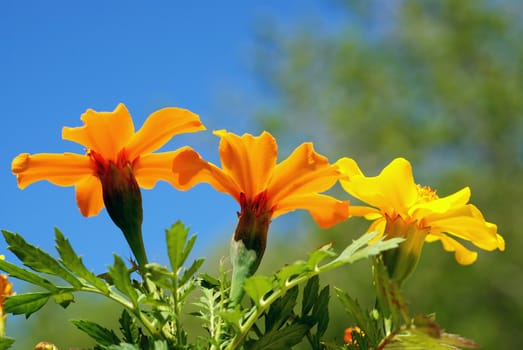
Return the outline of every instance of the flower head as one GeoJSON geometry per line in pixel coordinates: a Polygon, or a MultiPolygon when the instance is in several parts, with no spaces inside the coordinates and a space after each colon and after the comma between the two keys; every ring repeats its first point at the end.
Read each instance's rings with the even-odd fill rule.
{"type": "Polygon", "coordinates": [[[431,188],[418,185],[414,181],[411,165],[408,161],[402,158],[397,158],[384,168],[378,176],[372,177],[366,177],[352,159],[344,158],[337,162],[340,169],[348,177],[340,181],[342,186],[348,193],[370,206],[351,206],[351,215],[364,217],[369,220],[373,221],[369,231],[377,230],[388,237],[403,237],[407,239],[402,244],[416,262],[424,242],[440,241],[446,251],[454,252],[456,260],[461,264],[466,265],[473,263],[477,257],[477,253],[468,249],[455,238],[467,241],[482,249],[491,251],[495,249],[504,250],[504,240],[497,232],[497,226],[486,221],[480,211],[473,205],[468,203],[470,198],[470,189],[467,187],[451,195],[441,198],[431,188]]]}
{"type": "MultiPolygon", "coordinates": [[[[44,153],[32,155],[25,153],[19,155],[12,161],[12,171],[17,176],[18,186],[22,189],[37,181],[45,180],[60,186],[75,186],[77,203],[83,216],[96,216],[105,205],[113,221],[123,231],[135,254],[141,249],[141,231],[142,213],[140,187],[152,189],[158,180],[170,181],[172,177],[172,160],[181,150],[159,153],[151,153],[161,147],[177,134],[197,131],[205,129],[196,115],[189,111],[177,108],[166,108],[158,110],[149,116],[140,130],[136,132],[130,115],[124,104],[119,104],[113,112],[99,112],[89,109],[80,117],[85,124],[81,127],[63,127],[62,138],[85,146],[87,149],[84,155],[71,153],[57,154],[44,153]],[[138,240],[132,244],[129,240],[138,240]]],[[[136,256],[140,263],[146,261],[144,257],[136,256]]]]}
{"type": "Polygon", "coordinates": [[[232,242],[242,242],[246,251],[255,252],[255,260],[248,270],[248,274],[252,274],[257,268],[265,249],[267,233],[271,219],[297,209],[306,209],[320,226],[326,228],[346,219],[348,215],[348,203],[320,193],[330,189],[340,177],[337,167],[330,164],[327,158],[315,152],[312,143],[304,143],[295,149],[288,158],[277,164],[277,144],[272,135],[265,131],[257,137],[247,133],[241,136],[222,130],[213,133],[221,138],[219,149],[222,169],[204,160],[193,149],[187,149],[179,153],[174,159],[173,168],[177,188],[186,190],[201,182],[207,182],[218,191],[230,194],[240,205],[239,220],[232,242]]]}
{"type": "Polygon", "coordinates": [[[359,334],[360,336],[364,336],[364,332],[357,326],[352,326],[354,327],[349,327],[345,329],[344,334],[344,343],[351,345],[357,345],[357,341],[354,336],[353,338],[353,333],[359,334]]]}

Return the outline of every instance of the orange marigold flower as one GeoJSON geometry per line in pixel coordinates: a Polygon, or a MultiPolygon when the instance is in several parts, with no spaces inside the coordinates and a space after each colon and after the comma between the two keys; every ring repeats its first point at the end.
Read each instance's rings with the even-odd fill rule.
{"type": "Polygon", "coordinates": [[[132,119],[124,104],[119,104],[113,112],[99,112],[89,109],[80,117],[85,126],[72,128],[64,126],[61,138],[84,145],[88,149],[85,155],[69,153],[59,154],[49,154],[45,153],[32,155],[25,153],[19,155],[12,161],[12,171],[17,176],[18,186],[22,189],[35,182],[45,180],[60,186],[75,186],[77,203],[83,216],[97,215],[103,207],[101,176],[106,173],[111,164],[120,169],[129,165],[140,187],[150,189],[160,180],[170,181],[172,176],[170,171],[173,159],[180,150],[161,153],[151,153],[161,147],[177,134],[205,130],[198,117],[190,111],[178,108],[163,108],[150,115],[140,130],[135,133],[132,119]]]}
{"type": "Polygon", "coordinates": [[[429,242],[440,241],[446,251],[454,252],[456,260],[461,264],[466,265],[473,263],[477,258],[477,253],[468,249],[451,236],[467,241],[484,250],[504,250],[505,246],[504,240],[497,232],[497,226],[486,221],[477,207],[468,203],[470,198],[470,189],[467,187],[451,195],[441,198],[437,196],[435,191],[427,187],[422,187],[414,182],[411,165],[408,161],[402,158],[397,158],[384,168],[378,176],[368,177],[363,174],[354,160],[347,158],[342,158],[337,163],[341,170],[347,177],[340,181],[343,188],[351,195],[370,205],[368,206],[351,206],[351,215],[364,217],[372,222],[369,232],[377,230],[388,237],[402,237],[407,239],[399,246],[407,250],[410,255],[411,263],[416,263],[424,241],[429,242]]]}
{"type": "Polygon", "coordinates": [[[340,177],[337,167],[330,164],[327,158],[315,152],[312,143],[304,143],[295,149],[288,158],[277,164],[277,143],[273,136],[266,131],[257,137],[247,133],[241,136],[222,130],[213,133],[221,138],[219,149],[222,169],[202,159],[198,153],[191,149],[185,149],[176,156],[173,163],[176,187],[183,190],[188,189],[201,182],[207,182],[218,191],[230,194],[240,204],[239,223],[234,236],[235,241],[243,241],[246,247],[257,251],[258,264],[265,249],[268,226],[271,219],[288,212],[298,209],[306,209],[320,227],[326,228],[346,219],[348,215],[348,203],[320,193],[330,189],[340,177]]]}
{"type": "Polygon", "coordinates": [[[354,332],[358,333],[362,335],[364,334],[362,330],[357,326],[353,326],[355,327],[350,327],[344,330],[344,342],[347,344],[357,344],[357,342],[353,338],[353,334],[354,332]]]}
{"type": "MultiPolygon", "coordinates": [[[[59,154],[51,154],[45,153],[32,155],[25,153],[19,155],[12,161],[12,171],[17,176],[18,186],[23,189],[34,182],[44,180],[60,186],[76,186],[76,201],[83,216],[96,216],[105,205],[115,224],[122,229],[135,254],[143,248],[138,246],[143,244],[139,242],[131,243],[135,238],[140,242],[142,215],[140,187],[151,189],[159,179],[172,182],[172,162],[175,156],[184,149],[160,153],[151,153],[161,147],[177,134],[205,130],[198,116],[187,110],[176,108],[163,108],[150,115],[137,133],[130,115],[124,104],[119,104],[113,112],[99,112],[89,109],[80,118],[85,124],[81,127],[63,127],[62,138],[81,144],[87,148],[86,155],[69,153],[59,154]]],[[[145,257],[137,256],[140,264],[146,261],[145,257]]]]}

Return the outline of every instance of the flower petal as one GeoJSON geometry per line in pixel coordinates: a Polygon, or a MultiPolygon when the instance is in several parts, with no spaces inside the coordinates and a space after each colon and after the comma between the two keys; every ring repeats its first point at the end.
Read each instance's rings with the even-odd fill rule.
{"type": "Polygon", "coordinates": [[[452,194],[448,196],[440,198],[424,203],[418,204],[412,207],[410,211],[413,216],[417,216],[422,217],[430,215],[432,212],[439,213],[443,213],[454,208],[464,206],[469,201],[471,194],[469,187],[465,187],[459,191],[452,194]]]}
{"type": "Polygon", "coordinates": [[[83,155],[70,153],[58,154],[48,154],[44,153],[31,155],[26,153],[23,153],[14,158],[12,162],[12,172],[17,176],[18,186],[22,189],[35,182],[45,180],[60,186],[71,186],[87,176],[92,174],[91,162],[89,158],[83,155]]]}
{"type": "Polygon", "coordinates": [[[498,237],[496,225],[486,222],[475,206],[471,205],[467,205],[444,214],[437,218],[433,216],[427,223],[431,228],[431,233],[436,232],[445,232],[460,238],[471,242],[478,247],[485,250],[492,250],[500,248],[500,242],[498,237]]]}
{"type": "Polygon", "coordinates": [[[197,115],[185,109],[177,108],[163,108],[151,114],[147,119],[140,130],[133,136],[126,148],[130,161],[141,155],[150,153],[158,149],[168,142],[172,137],[178,134],[206,130],[197,115]]]}
{"type": "Polygon", "coordinates": [[[208,183],[218,191],[230,194],[239,202],[241,189],[230,176],[223,171],[212,164],[203,160],[198,153],[189,147],[185,147],[175,157],[172,163],[173,178],[171,182],[173,186],[180,190],[188,190],[200,182],[204,182],[208,183]]]}
{"type": "Polygon", "coordinates": [[[188,146],[175,151],[159,153],[152,153],[140,156],[138,160],[133,165],[133,173],[140,187],[147,189],[151,189],[156,185],[157,181],[162,180],[166,181],[172,184],[176,187],[175,176],[172,171],[174,158],[180,153],[188,149],[188,146]]]}
{"type": "Polygon", "coordinates": [[[378,176],[372,177],[366,177],[363,175],[358,175],[359,168],[356,169],[353,164],[346,161],[338,163],[343,174],[349,175],[349,180],[340,180],[342,187],[351,195],[377,208],[381,208],[384,212],[389,212],[393,211],[406,214],[410,206],[416,201],[418,192],[414,180],[410,163],[403,158],[396,158],[384,168],[378,176]]]}
{"type": "Polygon", "coordinates": [[[221,138],[219,149],[223,171],[230,176],[244,193],[248,199],[252,199],[262,191],[266,189],[268,180],[275,166],[277,158],[277,145],[275,139],[271,134],[264,132],[257,137],[250,134],[246,134],[239,136],[224,130],[218,130],[213,133],[221,138]]]}
{"type": "Polygon", "coordinates": [[[438,235],[438,237],[441,242],[443,247],[446,251],[455,253],[455,258],[458,263],[462,265],[469,265],[473,263],[477,260],[477,252],[472,251],[463,246],[462,244],[452,238],[445,235],[438,235]]]}
{"type": "Polygon", "coordinates": [[[273,218],[293,210],[300,209],[304,209],[308,211],[319,226],[323,228],[327,228],[347,219],[349,214],[349,205],[348,201],[341,201],[329,196],[320,194],[307,194],[305,195],[286,197],[277,203],[274,209],[273,218]]]}
{"type": "Polygon", "coordinates": [[[76,198],[77,204],[82,214],[86,217],[94,216],[98,214],[104,206],[102,188],[99,178],[92,176],[88,176],[83,179],[76,184],[76,198]]]}
{"type": "Polygon", "coordinates": [[[68,140],[78,143],[87,147],[88,149],[93,150],[100,154],[107,160],[116,161],[117,155],[129,142],[134,133],[134,126],[130,115],[124,104],[120,103],[113,112],[99,112],[89,109],[81,116],[84,126],[71,128],[65,126],[62,131],[62,138],[68,140]]]}
{"type": "Polygon", "coordinates": [[[289,157],[277,165],[271,178],[268,187],[270,201],[276,205],[287,198],[306,195],[326,191],[336,183],[340,176],[337,166],[330,165],[327,158],[315,152],[312,143],[304,143],[296,148],[289,157]]]}

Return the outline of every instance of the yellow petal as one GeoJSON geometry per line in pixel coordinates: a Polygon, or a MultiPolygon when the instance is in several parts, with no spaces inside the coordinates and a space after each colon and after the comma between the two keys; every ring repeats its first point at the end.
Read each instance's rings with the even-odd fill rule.
{"type": "Polygon", "coordinates": [[[308,211],[319,226],[323,228],[327,228],[332,226],[347,219],[349,212],[349,205],[348,201],[341,201],[327,195],[315,194],[309,194],[305,195],[288,197],[277,203],[273,214],[273,218],[293,210],[299,209],[303,209],[308,211]]]}
{"type": "Polygon", "coordinates": [[[221,138],[219,149],[223,171],[228,174],[245,194],[248,199],[252,199],[262,191],[266,189],[268,180],[275,166],[277,157],[277,145],[275,140],[269,133],[265,132],[256,137],[250,134],[246,134],[239,136],[224,130],[218,130],[213,133],[221,138]]]}
{"type": "Polygon", "coordinates": [[[340,176],[337,166],[330,165],[327,158],[315,152],[312,143],[304,143],[296,148],[289,157],[276,166],[268,188],[270,201],[275,205],[279,202],[291,197],[311,194],[326,191],[336,183],[340,176]]]}
{"type": "Polygon", "coordinates": [[[212,164],[205,161],[201,158],[199,154],[187,146],[181,150],[174,158],[172,165],[173,178],[171,182],[177,189],[184,190],[188,190],[200,182],[204,182],[208,183],[218,191],[230,194],[239,202],[241,189],[230,176],[212,164]]]}
{"type": "Polygon", "coordinates": [[[442,235],[438,237],[440,240],[444,249],[447,251],[455,253],[455,258],[458,263],[462,265],[469,265],[473,263],[477,260],[477,252],[474,252],[468,249],[461,244],[455,240],[445,235],[442,235]]]}
{"type": "Polygon", "coordinates": [[[473,205],[462,206],[464,209],[449,212],[437,219],[433,218],[426,223],[431,227],[431,232],[445,232],[469,241],[480,248],[486,250],[491,250],[498,249],[500,245],[497,232],[496,233],[497,228],[495,225],[485,222],[483,218],[471,215],[475,210],[473,205]]]}
{"type": "Polygon", "coordinates": [[[93,176],[89,176],[80,181],[76,185],[76,198],[77,204],[82,214],[87,217],[94,216],[98,214],[104,206],[102,188],[99,178],[93,176]]]}
{"type": "MultiPolygon", "coordinates": [[[[402,158],[396,158],[384,168],[378,176],[372,177],[358,176],[356,171],[346,166],[341,171],[347,174],[352,174],[349,179],[341,182],[343,188],[351,195],[376,208],[381,208],[384,212],[393,211],[403,213],[407,213],[409,207],[414,204],[417,198],[417,187],[414,180],[410,163],[406,160],[402,158]]],[[[342,161],[341,166],[345,165],[342,161]]]]}
{"type": "Polygon", "coordinates": [[[91,161],[87,156],[70,153],[58,154],[37,154],[31,155],[24,152],[13,159],[12,166],[12,172],[17,176],[18,186],[22,189],[35,182],[45,180],[60,186],[71,186],[87,176],[92,174],[91,161]]]}
{"type": "Polygon", "coordinates": [[[68,140],[78,143],[100,154],[107,160],[115,161],[118,154],[130,141],[134,133],[134,125],[129,113],[124,104],[119,104],[113,112],[99,112],[89,109],[81,116],[84,126],[71,128],[65,126],[62,131],[62,138],[68,140]]]}
{"type": "Polygon", "coordinates": [[[158,149],[168,142],[172,137],[178,134],[199,131],[205,129],[197,115],[187,110],[179,108],[163,108],[151,114],[147,119],[140,130],[134,136],[126,147],[129,159],[132,160],[140,155],[150,153],[158,149]]]}
{"type": "Polygon", "coordinates": [[[374,220],[379,218],[383,216],[380,211],[374,208],[365,206],[357,206],[351,205],[350,212],[350,216],[363,217],[368,220],[374,220]]]}
{"type": "Polygon", "coordinates": [[[439,198],[435,200],[413,206],[410,211],[413,215],[418,216],[425,216],[430,215],[431,212],[443,213],[452,209],[453,208],[464,206],[469,201],[471,193],[469,187],[466,187],[455,193],[445,197],[439,198]]]}
{"type": "MultiPolygon", "coordinates": [[[[342,173],[350,178],[354,176],[364,176],[358,165],[355,160],[345,157],[340,159],[335,163],[339,168],[342,173]]],[[[346,182],[341,180],[340,180],[340,182],[346,182]]]]}
{"type": "Polygon", "coordinates": [[[173,173],[173,162],[176,156],[181,152],[188,149],[188,146],[175,151],[159,153],[151,153],[146,155],[142,155],[133,165],[133,172],[139,186],[146,189],[151,189],[156,185],[157,181],[162,180],[169,182],[174,186],[176,185],[175,176],[173,173]]]}

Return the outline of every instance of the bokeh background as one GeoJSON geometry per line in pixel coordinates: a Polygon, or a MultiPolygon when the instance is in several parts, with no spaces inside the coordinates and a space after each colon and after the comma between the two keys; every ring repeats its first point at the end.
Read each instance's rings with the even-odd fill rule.
{"type": "MultiPolygon", "coordinates": [[[[442,196],[470,185],[473,201],[491,222],[497,223],[508,245],[505,252],[481,252],[475,265],[462,267],[436,243],[426,245],[419,268],[406,285],[406,295],[412,309],[423,313],[436,312],[439,323],[448,330],[474,339],[485,349],[519,349],[523,324],[522,236],[523,218],[523,37],[522,3],[507,0],[419,1],[383,0],[355,1],[334,0],[241,2],[103,1],[82,2],[5,0],[0,3],[0,110],[2,124],[0,228],[22,233],[26,239],[49,251],[53,250],[53,227],[60,227],[91,269],[100,274],[111,261],[113,252],[127,258],[130,254],[123,238],[104,211],[97,217],[84,219],[75,206],[73,188],[58,188],[42,181],[20,192],[9,168],[12,158],[22,152],[83,152],[80,146],[60,139],[62,126],[81,126],[79,117],[86,109],[111,110],[121,101],[127,105],[138,129],[149,114],[162,107],[177,106],[195,111],[209,130],[225,128],[237,133],[269,131],[277,136],[282,158],[301,142],[313,141],[318,151],[333,160],[346,155],[356,159],[367,174],[375,174],[395,157],[404,156],[412,162],[417,182],[437,189],[442,196]]],[[[203,184],[188,192],[179,192],[166,184],[159,184],[153,191],[144,191],[145,241],[151,259],[166,264],[163,230],[176,220],[182,219],[199,236],[193,257],[207,256],[206,270],[215,274],[216,260],[226,255],[238,208],[232,199],[203,184]]],[[[65,311],[52,304],[27,320],[22,317],[9,317],[7,335],[17,338],[14,349],[29,349],[40,340],[55,342],[61,349],[88,347],[94,344],[66,321],[72,318],[90,318],[110,327],[116,324],[119,309],[100,300],[82,296],[65,311]]],[[[267,273],[298,258],[327,241],[335,241],[338,250],[361,234],[367,224],[354,219],[328,230],[317,229],[306,213],[294,213],[274,220],[260,273],[267,273]]],[[[322,282],[337,285],[358,297],[363,305],[372,306],[373,298],[368,261],[325,275],[322,282]]],[[[207,159],[217,162],[217,138],[208,131],[176,137],[164,149],[190,144],[207,159]]],[[[330,336],[341,340],[344,329],[352,322],[332,297],[330,336]]],[[[2,242],[0,248],[8,260],[15,261],[2,242]]],[[[23,291],[30,287],[14,280],[15,290],[23,291]]]]}

